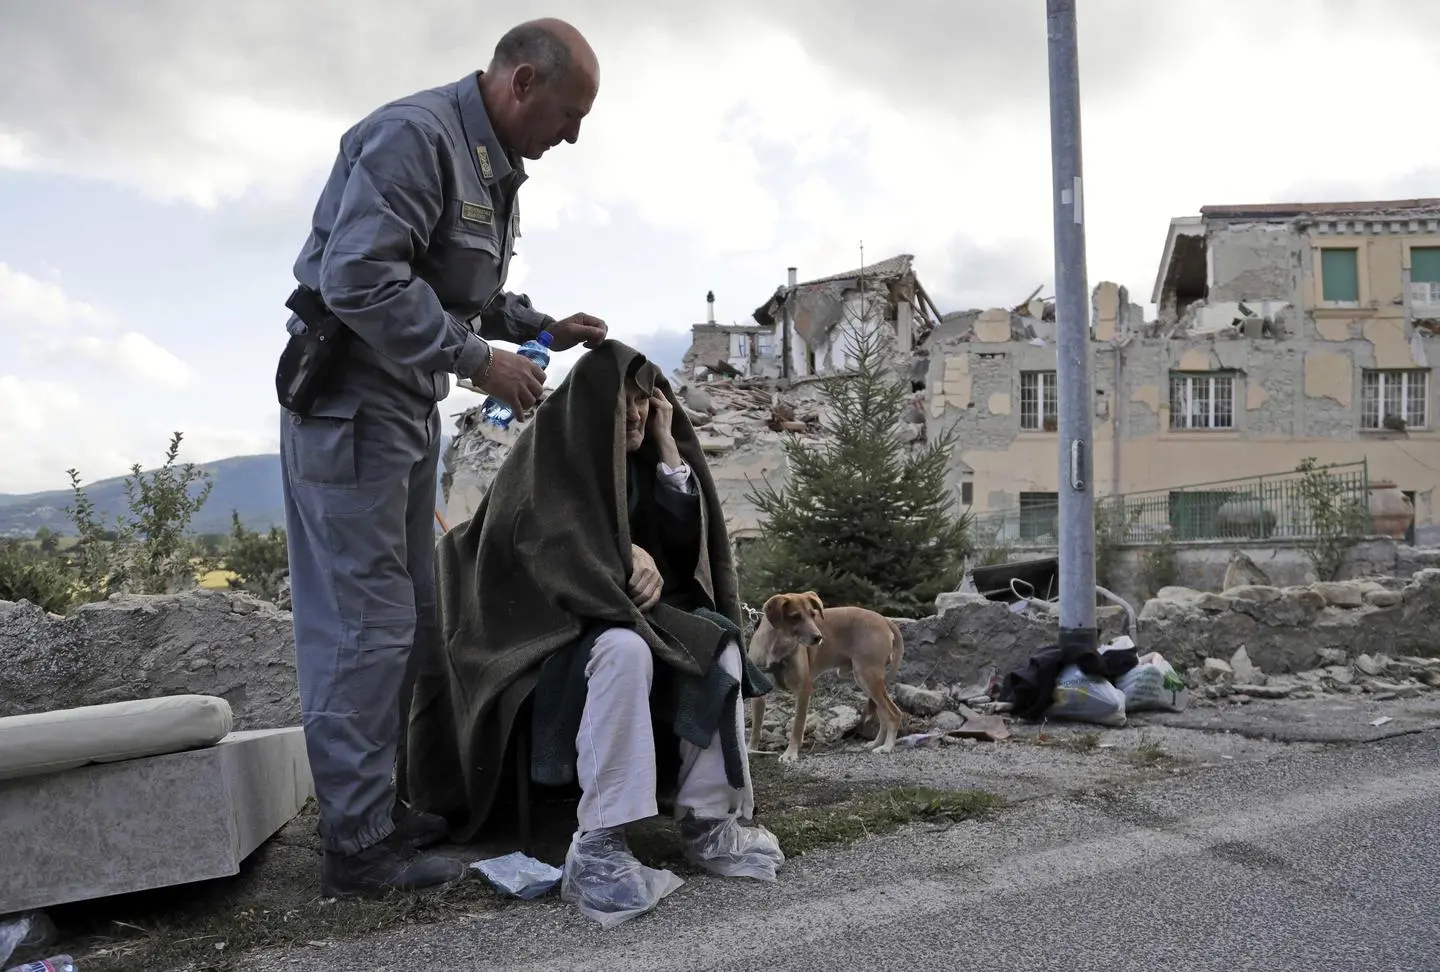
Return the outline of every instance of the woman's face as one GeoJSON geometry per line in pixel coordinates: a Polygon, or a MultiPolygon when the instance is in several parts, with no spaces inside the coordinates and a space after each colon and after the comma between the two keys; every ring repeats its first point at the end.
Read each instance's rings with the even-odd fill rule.
{"type": "Polygon", "coordinates": [[[644,442],[650,411],[650,397],[632,378],[625,383],[624,398],[626,425],[625,431],[627,452],[632,453],[639,449],[644,442]]]}

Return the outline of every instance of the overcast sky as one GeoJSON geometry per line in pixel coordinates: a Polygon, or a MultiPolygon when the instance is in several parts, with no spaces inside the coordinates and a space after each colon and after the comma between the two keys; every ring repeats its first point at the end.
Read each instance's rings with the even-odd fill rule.
{"type": "MultiPolygon", "coordinates": [[[[1039,0],[733,0],[479,3],[474,0],[250,0],[246,4],[171,0],[0,0],[0,493],[62,488],[72,465],[89,481],[160,462],[171,430],[186,433],[185,457],[199,461],[278,448],[273,383],[294,259],[341,132],[379,103],[483,68],[501,31],[529,15],[563,15],[588,34],[602,61],[601,93],[579,141],[534,164],[522,197],[523,235],[509,285],[558,318],[580,309],[606,318],[614,334],[673,366],[714,289],[719,319],[741,321],[797,266],[802,279],[854,268],[907,251],[942,311],[1014,303],[1053,277],[1044,3],[1039,0]]],[[[1440,128],[1424,112],[1440,82],[1440,4],[1401,0],[1205,0],[1079,0],[1090,284],[1111,278],[1148,301],[1168,220],[1206,204],[1440,195],[1440,128]]],[[[441,407],[448,416],[479,401],[458,390],[441,407]]]]}

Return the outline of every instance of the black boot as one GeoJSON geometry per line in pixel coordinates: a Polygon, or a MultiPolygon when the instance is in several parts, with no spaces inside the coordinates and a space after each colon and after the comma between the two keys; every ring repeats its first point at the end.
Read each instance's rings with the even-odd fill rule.
{"type": "Polygon", "coordinates": [[[387,839],[356,854],[346,855],[330,851],[325,851],[322,866],[321,891],[323,897],[383,897],[392,892],[421,893],[443,890],[457,885],[468,877],[468,869],[463,863],[439,855],[415,853],[400,832],[396,831],[387,839]]]}
{"type": "Polygon", "coordinates": [[[443,842],[449,836],[449,827],[447,821],[439,815],[416,810],[408,806],[397,798],[392,814],[397,830],[411,847],[422,849],[443,842]]]}

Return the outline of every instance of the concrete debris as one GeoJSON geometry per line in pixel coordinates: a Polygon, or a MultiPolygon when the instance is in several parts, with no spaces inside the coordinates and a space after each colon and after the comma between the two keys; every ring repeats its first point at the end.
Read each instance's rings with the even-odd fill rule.
{"type": "Polygon", "coordinates": [[[117,595],[108,600],[82,606],[69,617],[58,618],[29,603],[0,601],[0,644],[5,645],[5,664],[0,667],[0,713],[11,715],[192,692],[222,697],[231,704],[236,730],[298,726],[300,715],[290,614],[245,593],[197,589],[169,595],[117,595]]]}
{"type": "Polygon", "coordinates": [[[1380,676],[1389,667],[1389,659],[1384,655],[1373,657],[1367,654],[1362,654],[1354,661],[1354,667],[1363,674],[1374,677],[1380,676]]]}
{"type": "Polygon", "coordinates": [[[813,435],[822,432],[822,411],[815,383],[797,383],[788,394],[782,394],[776,382],[759,379],[739,380],[681,384],[678,395],[695,425],[713,435],[730,443],[723,451],[739,447],[765,430],[778,435],[791,433],[813,435]]]}
{"type": "MultiPolygon", "coordinates": [[[[806,740],[823,745],[831,745],[837,743],[860,727],[862,719],[859,709],[852,705],[838,704],[821,711],[812,708],[807,714],[806,727],[806,740]]],[[[776,726],[782,732],[788,729],[793,712],[793,708],[784,713],[784,721],[776,726]]],[[[772,721],[767,719],[767,726],[772,721]]]]}
{"type": "Polygon", "coordinates": [[[902,683],[893,686],[891,690],[892,697],[899,707],[910,714],[924,718],[932,718],[954,704],[948,693],[926,689],[902,683]]]}
{"type": "Polygon", "coordinates": [[[932,723],[934,729],[944,732],[956,731],[963,728],[966,720],[956,712],[946,710],[935,713],[932,723]]]}
{"type": "Polygon", "coordinates": [[[1271,581],[1264,571],[1243,551],[1237,549],[1232,552],[1223,581],[1222,590],[1226,591],[1243,586],[1270,585],[1271,581]]]}
{"type": "Polygon", "coordinates": [[[1159,651],[1178,666],[1198,665],[1207,658],[1218,660],[1231,657],[1238,646],[1246,646],[1248,660],[1268,673],[1309,671],[1342,655],[1347,659],[1363,655],[1393,654],[1424,655],[1440,651],[1440,569],[1423,569],[1393,592],[1377,581],[1350,581],[1281,588],[1248,586],[1218,594],[1169,587],[1144,605],[1139,615],[1139,645],[1159,651]],[[1382,598],[1388,606],[1377,606],[1366,597],[1374,591],[1396,594],[1394,599],[1382,598]]]}
{"type": "MultiPolygon", "coordinates": [[[[1014,613],[1008,604],[975,596],[948,594],[936,599],[946,605],[935,614],[917,619],[894,618],[906,645],[899,680],[911,683],[959,685],[964,693],[978,684],[987,685],[991,673],[1002,676],[1027,661],[1039,648],[1058,641],[1058,617],[1048,613],[1014,613]]],[[[1096,616],[1102,642],[1108,642],[1126,632],[1123,608],[1108,606],[1097,608],[1096,616]]]]}
{"type": "Polygon", "coordinates": [[[1237,683],[1231,688],[1236,695],[1244,695],[1252,698],[1273,699],[1280,699],[1288,697],[1293,692],[1293,688],[1280,685],[1271,686],[1260,684],[1249,684],[1237,683]]]}
{"type": "Polygon", "coordinates": [[[1212,658],[1205,658],[1203,672],[1207,681],[1216,682],[1227,680],[1233,681],[1235,673],[1231,665],[1223,660],[1212,658]]]}
{"type": "Polygon", "coordinates": [[[1246,647],[1240,646],[1230,660],[1230,666],[1233,670],[1235,681],[1240,684],[1261,686],[1265,685],[1266,675],[1251,663],[1246,647]]]}
{"type": "Polygon", "coordinates": [[[1380,701],[1411,698],[1440,689],[1440,658],[1405,657],[1396,659],[1381,653],[1375,656],[1363,655],[1351,662],[1285,675],[1272,675],[1259,682],[1216,680],[1206,677],[1213,668],[1211,663],[1226,664],[1217,659],[1207,658],[1203,667],[1192,672],[1189,681],[1192,688],[1201,692],[1206,701],[1244,703],[1253,699],[1313,698],[1319,695],[1357,695],[1380,701]],[[1374,677],[1383,672],[1386,678],[1374,677]]]}

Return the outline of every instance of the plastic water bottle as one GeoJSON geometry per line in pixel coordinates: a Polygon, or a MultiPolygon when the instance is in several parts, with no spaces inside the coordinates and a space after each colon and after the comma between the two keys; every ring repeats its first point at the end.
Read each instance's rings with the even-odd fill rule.
{"type": "MultiPolygon", "coordinates": [[[[543,370],[548,366],[550,355],[549,350],[553,337],[548,331],[541,331],[536,339],[525,342],[516,353],[534,362],[543,370]]],[[[511,406],[493,396],[488,396],[482,406],[482,414],[485,420],[492,425],[501,429],[507,429],[515,415],[511,406]]]]}
{"type": "Polygon", "coordinates": [[[5,972],[77,972],[77,967],[73,958],[68,955],[60,955],[8,968],[5,972]]]}

